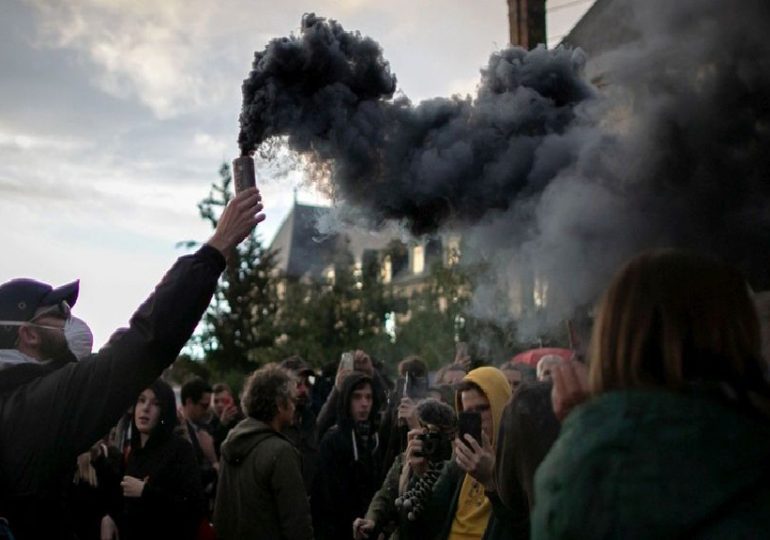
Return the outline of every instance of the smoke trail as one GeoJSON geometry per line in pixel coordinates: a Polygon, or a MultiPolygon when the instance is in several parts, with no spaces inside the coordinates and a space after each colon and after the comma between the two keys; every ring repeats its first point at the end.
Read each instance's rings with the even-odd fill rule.
{"type": "MultiPolygon", "coordinates": [[[[764,34],[770,25],[770,3],[760,0],[744,0],[729,10],[721,0],[615,0],[629,5],[634,39],[598,60],[607,89],[597,92],[582,76],[585,59],[579,51],[511,48],[495,53],[483,71],[476,98],[438,98],[413,105],[404,97],[393,98],[397,83],[376,42],[312,15],[304,17],[301,35],[275,40],[255,56],[253,71],[245,82],[240,142],[243,151],[253,151],[269,137],[287,136],[291,148],[307,155],[328,173],[336,196],[378,220],[401,219],[417,235],[446,226],[465,226],[466,246],[493,263],[492,284],[514,291],[527,281],[547,283],[547,322],[557,321],[578,306],[592,302],[620,262],[640,249],[657,246],[684,246],[712,253],[738,264],[758,288],[770,286],[770,45],[764,34]]],[[[532,291],[518,291],[523,296],[532,304],[532,291]]]]}
{"type": "MultiPolygon", "coordinates": [[[[490,209],[506,209],[521,191],[537,191],[555,164],[540,164],[536,152],[548,137],[561,132],[572,122],[574,105],[592,95],[591,87],[577,76],[583,57],[568,50],[549,52],[542,49],[530,53],[514,48],[494,54],[484,72],[477,99],[437,98],[414,106],[405,98],[391,99],[397,85],[379,46],[370,39],[343,30],[339,24],[309,15],[304,18],[301,36],[274,40],[255,56],[254,69],[243,85],[244,103],[239,141],[243,151],[253,151],[267,137],[287,134],[291,149],[311,154],[317,162],[327,165],[337,193],[348,203],[369,209],[376,218],[404,220],[416,234],[433,231],[448,219],[475,222],[490,209]]],[[[570,159],[566,147],[558,158],[564,163],[570,159]]]]}

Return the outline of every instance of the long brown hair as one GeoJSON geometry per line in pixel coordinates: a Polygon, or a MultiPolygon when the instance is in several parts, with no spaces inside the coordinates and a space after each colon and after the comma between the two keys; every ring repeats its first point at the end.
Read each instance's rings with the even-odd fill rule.
{"type": "Polygon", "coordinates": [[[698,254],[673,250],[662,250],[645,253],[633,259],[616,275],[602,299],[594,327],[590,351],[590,385],[594,394],[616,389],[661,387],[677,391],[689,383],[708,382],[727,383],[737,390],[758,390],[764,394],[767,390],[760,358],[760,333],[756,312],[745,281],[737,271],[727,264],[698,254]]]}

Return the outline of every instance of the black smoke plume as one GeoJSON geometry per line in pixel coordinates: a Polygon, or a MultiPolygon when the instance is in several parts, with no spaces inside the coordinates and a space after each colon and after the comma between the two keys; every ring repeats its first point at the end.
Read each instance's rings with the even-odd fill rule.
{"type": "MultiPolygon", "coordinates": [[[[553,176],[553,165],[539,162],[537,152],[549,136],[563,132],[574,118],[573,106],[592,95],[592,88],[577,75],[583,57],[566,50],[529,52],[511,48],[494,55],[485,69],[477,98],[435,98],[414,106],[405,98],[392,99],[397,84],[377,42],[344,30],[339,23],[308,15],[303,18],[301,36],[273,40],[263,52],[256,53],[252,72],[243,85],[244,103],[239,141],[243,152],[253,151],[268,137],[286,135],[291,148],[327,165],[338,194],[348,203],[371,210],[376,218],[404,220],[415,234],[434,231],[449,219],[473,223],[491,209],[507,209],[520,193],[540,191],[548,176],[553,176]]],[[[561,162],[570,160],[566,147],[561,162]]]]}
{"type": "MultiPolygon", "coordinates": [[[[337,22],[307,15],[299,35],[275,40],[255,56],[253,70],[243,86],[244,101],[239,142],[244,152],[250,152],[271,137],[286,136],[290,147],[325,169],[336,197],[378,220],[402,220],[417,235],[448,226],[463,226],[467,245],[494,263],[490,287],[517,288],[525,281],[545,283],[549,309],[546,316],[553,321],[594,300],[620,262],[641,249],[664,246],[686,247],[712,253],[739,265],[757,289],[770,286],[770,39],[770,1],[754,0],[729,3],[719,0],[614,0],[626,6],[631,39],[585,64],[584,54],[567,48],[524,50],[513,47],[493,54],[483,72],[476,97],[435,98],[413,106],[406,97],[395,97],[396,80],[376,41],[344,30],[337,22]],[[601,91],[588,82],[583,71],[600,75],[601,91]]],[[[486,300],[478,308],[491,310],[486,300]]]]}

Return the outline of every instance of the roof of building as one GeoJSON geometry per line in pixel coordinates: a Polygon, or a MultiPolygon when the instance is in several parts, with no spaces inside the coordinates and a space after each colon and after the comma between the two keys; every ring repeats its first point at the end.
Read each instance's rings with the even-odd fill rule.
{"type": "Polygon", "coordinates": [[[322,235],[318,232],[317,223],[319,218],[328,214],[330,208],[296,203],[279,228],[270,246],[271,249],[277,250],[277,269],[288,276],[297,278],[307,276],[316,278],[321,276],[322,272],[333,260],[338,240],[336,235],[322,235]]]}
{"type": "Polygon", "coordinates": [[[318,221],[330,216],[330,207],[313,206],[296,203],[278,230],[270,246],[278,251],[277,260],[277,268],[288,277],[305,277],[318,278],[323,277],[324,272],[344,250],[348,251],[355,261],[362,261],[364,252],[368,250],[384,250],[390,242],[401,237],[396,227],[386,227],[379,232],[356,227],[346,227],[344,234],[336,233],[323,234],[318,231],[318,221]]]}
{"type": "Polygon", "coordinates": [[[638,35],[631,24],[633,16],[631,0],[596,0],[592,6],[563,39],[562,44],[579,47],[587,52],[590,57],[597,57],[604,53],[612,51],[622,44],[636,39],[638,35]]]}

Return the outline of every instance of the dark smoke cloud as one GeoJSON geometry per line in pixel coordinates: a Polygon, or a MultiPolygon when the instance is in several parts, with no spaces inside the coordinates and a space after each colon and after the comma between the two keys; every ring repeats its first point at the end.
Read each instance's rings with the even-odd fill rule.
{"type": "Polygon", "coordinates": [[[527,52],[512,48],[493,55],[484,73],[476,99],[456,97],[431,99],[414,106],[404,97],[392,99],[397,83],[376,41],[345,31],[337,22],[306,15],[300,36],[275,40],[255,56],[254,68],[243,86],[244,101],[239,142],[243,151],[252,151],[269,136],[287,135],[290,147],[328,165],[334,186],[345,202],[371,210],[375,218],[404,220],[415,234],[434,231],[447,220],[476,221],[491,209],[507,209],[520,193],[540,191],[560,165],[571,161],[570,149],[563,145],[553,149],[558,159],[545,163],[537,154],[547,137],[563,132],[574,118],[573,106],[592,95],[592,88],[578,76],[583,57],[568,50],[527,52]]]}
{"type": "MultiPolygon", "coordinates": [[[[688,247],[715,254],[740,266],[757,289],[770,286],[770,39],[770,1],[748,0],[729,4],[719,0],[615,0],[629,5],[634,40],[588,63],[602,68],[602,92],[595,90],[583,76],[584,59],[581,51],[509,48],[494,54],[483,71],[476,98],[438,98],[413,105],[404,97],[393,97],[397,84],[377,44],[332,22],[307,15],[300,35],[273,41],[255,57],[254,69],[245,83],[240,144],[248,152],[270,137],[287,136],[290,147],[326,167],[336,196],[378,220],[397,219],[419,235],[446,226],[465,226],[464,235],[473,254],[493,262],[487,287],[509,290],[509,298],[522,297],[525,310],[532,302],[526,283],[547,282],[546,324],[569,315],[576,306],[592,303],[620,262],[641,249],[664,246],[688,247]]],[[[490,316],[502,316],[482,285],[477,311],[490,316]]]]}

